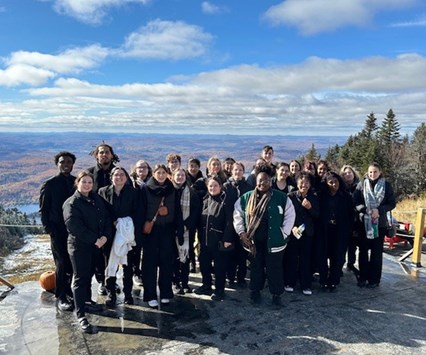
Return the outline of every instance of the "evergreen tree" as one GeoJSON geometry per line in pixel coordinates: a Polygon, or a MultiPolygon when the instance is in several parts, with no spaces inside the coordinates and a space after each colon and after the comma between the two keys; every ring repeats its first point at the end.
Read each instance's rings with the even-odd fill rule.
{"type": "Polygon", "coordinates": [[[321,158],[321,156],[317,151],[314,144],[312,143],[311,147],[307,153],[306,153],[304,157],[304,161],[308,160],[317,161],[321,158]]]}
{"type": "Polygon", "coordinates": [[[380,142],[383,146],[388,146],[392,143],[401,143],[400,132],[400,126],[396,119],[396,117],[392,109],[389,109],[388,113],[384,119],[380,128],[378,132],[378,138],[380,142]]]}
{"type": "Polygon", "coordinates": [[[361,132],[361,136],[366,137],[364,138],[370,139],[374,138],[375,135],[378,128],[376,121],[377,121],[374,112],[371,112],[368,116],[363,129],[361,132]]]}
{"type": "Polygon", "coordinates": [[[410,147],[410,157],[409,161],[414,173],[412,177],[414,184],[413,192],[419,194],[426,191],[426,124],[422,123],[414,132],[410,147]]]}

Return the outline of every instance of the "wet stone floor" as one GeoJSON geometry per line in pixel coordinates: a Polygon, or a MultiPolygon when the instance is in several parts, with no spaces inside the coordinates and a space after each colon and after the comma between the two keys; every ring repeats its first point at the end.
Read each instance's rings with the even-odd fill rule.
{"type": "MultiPolygon", "coordinates": [[[[140,288],[136,287],[134,291],[135,305],[124,305],[122,293],[118,298],[118,306],[112,310],[105,307],[99,312],[88,314],[88,318],[95,328],[96,334],[83,334],[80,330],[74,314],[57,312],[53,294],[41,290],[38,282],[27,282],[17,285],[0,303],[0,353],[13,354],[246,354],[426,354],[426,275],[423,269],[415,269],[407,263],[402,266],[391,257],[386,255],[382,282],[379,288],[371,290],[357,287],[355,276],[346,270],[336,293],[320,292],[318,283],[314,283],[313,296],[305,296],[297,289],[291,294],[283,294],[283,307],[272,306],[268,290],[262,290],[262,303],[256,306],[249,303],[249,289],[226,288],[227,297],[221,302],[212,301],[210,297],[191,294],[175,296],[171,303],[155,311],[142,301],[140,288]]],[[[190,284],[194,287],[200,286],[200,274],[192,274],[190,284]]],[[[93,296],[97,295],[97,283],[93,281],[93,296]]],[[[105,303],[105,296],[97,296],[97,302],[105,303]]]]}

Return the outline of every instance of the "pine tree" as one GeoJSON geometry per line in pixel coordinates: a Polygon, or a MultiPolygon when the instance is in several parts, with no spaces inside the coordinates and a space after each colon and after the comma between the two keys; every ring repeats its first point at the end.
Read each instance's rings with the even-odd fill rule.
{"type": "Polygon", "coordinates": [[[387,146],[393,143],[401,143],[400,132],[400,126],[396,119],[396,117],[392,109],[389,109],[388,113],[384,119],[380,128],[378,132],[378,139],[382,145],[387,146]]]}
{"type": "Polygon", "coordinates": [[[414,173],[412,178],[415,183],[413,191],[418,194],[422,192],[426,191],[426,124],[422,123],[414,132],[410,147],[410,162],[413,168],[414,173]]]}
{"type": "Polygon", "coordinates": [[[374,112],[371,112],[368,116],[363,129],[361,132],[361,136],[366,137],[364,138],[370,139],[374,138],[375,135],[378,128],[376,121],[377,121],[374,112]]]}
{"type": "Polygon", "coordinates": [[[311,147],[307,153],[306,153],[304,157],[304,161],[308,160],[315,161],[315,162],[319,160],[321,157],[321,156],[317,151],[314,144],[312,143],[311,147]]]}

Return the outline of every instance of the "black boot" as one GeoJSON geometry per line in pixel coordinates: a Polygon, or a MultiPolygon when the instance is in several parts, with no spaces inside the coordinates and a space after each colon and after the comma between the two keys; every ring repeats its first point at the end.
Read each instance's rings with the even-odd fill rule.
{"type": "Polygon", "coordinates": [[[109,292],[106,300],[105,303],[107,307],[115,307],[117,299],[116,294],[115,292],[109,292]]]}

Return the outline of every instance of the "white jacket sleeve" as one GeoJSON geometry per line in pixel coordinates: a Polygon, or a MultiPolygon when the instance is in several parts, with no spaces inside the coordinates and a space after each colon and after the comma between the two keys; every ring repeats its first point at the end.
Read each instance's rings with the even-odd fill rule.
{"type": "Polygon", "coordinates": [[[239,235],[244,232],[246,232],[245,219],[245,213],[242,209],[241,205],[240,198],[235,202],[234,206],[233,219],[233,225],[236,232],[239,235]]]}
{"type": "Polygon", "coordinates": [[[281,227],[281,230],[285,237],[289,236],[294,225],[296,215],[295,212],[294,206],[290,198],[287,198],[286,206],[285,207],[284,218],[283,223],[281,227]]]}

